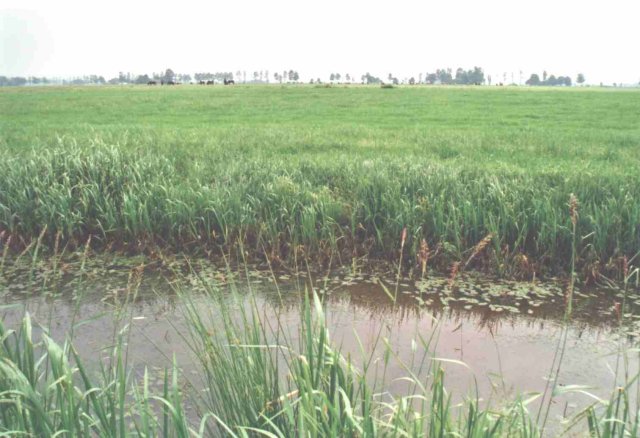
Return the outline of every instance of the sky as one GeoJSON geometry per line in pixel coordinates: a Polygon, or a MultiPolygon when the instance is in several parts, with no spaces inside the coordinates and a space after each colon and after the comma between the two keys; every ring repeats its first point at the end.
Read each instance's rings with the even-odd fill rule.
{"type": "Polygon", "coordinates": [[[527,79],[531,73],[575,76],[582,71],[589,83],[640,83],[640,28],[637,23],[640,12],[640,0],[544,0],[532,1],[510,0],[396,0],[383,2],[338,0],[312,1],[302,0],[178,1],[114,0],[97,2],[92,0],[0,0],[0,75],[66,77],[97,74],[109,79],[122,71],[140,74],[164,71],[168,67],[179,73],[230,71],[270,71],[297,70],[303,80],[319,77],[326,81],[332,71],[359,77],[366,72],[385,78],[390,73],[401,79],[444,68],[481,66],[497,83],[507,72],[507,81],[527,79]]]}

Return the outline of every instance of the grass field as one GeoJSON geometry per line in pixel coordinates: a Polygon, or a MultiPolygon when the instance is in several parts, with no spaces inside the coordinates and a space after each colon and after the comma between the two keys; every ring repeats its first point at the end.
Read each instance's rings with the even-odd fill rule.
{"type": "Polygon", "coordinates": [[[42,235],[43,243],[53,248],[59,234],[61,244],[82,245],[91,234],[93,247],[143,251],[154,245],[193,252],[227,249],[241,243],[249,253],[285,262],[299,252],[321,262],[373,258],[397,259],[404,227],[409,232],[403,254],[406,266],[415,266],[423,238],[429,250],[429,265],[447,269],[453,261],[466,261],[478,242],[491,233],[489,248],[473,260],[475,267],[500,274],[520,276],[565,270],[572,250],[568,201],[572,192],[579,201],[578,264],[584,276],[619,275],[622,256],[632,257],[640,246],[640,92],[618,90],[431,87],[347,87],[275,86],[194,87],[5,88],[0,90],[0,222],[3,243],[22,248],[42,235]]]}

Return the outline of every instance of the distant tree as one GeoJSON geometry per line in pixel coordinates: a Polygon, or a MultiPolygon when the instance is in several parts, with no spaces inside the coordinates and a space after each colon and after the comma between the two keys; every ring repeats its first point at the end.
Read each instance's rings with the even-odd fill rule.
{"type": "Polygon", "coordinates": [[[345,77],[346,81],[350,83],[351,81],[351,77],[349,73],[347,73],[345,77]]]}
{"type": "Polygon", "coordinates": [[[378,84],[382,82],[380,78],[373,76],[368,72],[366,74],[362,76],[362,82],[368,84],[378,84]]]}
{"type": "Polygon", "coordinates": [[[175,80],[175,76],[176,76],[172,69],[168,68],[165,72],[163,78],[165,82],[171,82],[175,80]]]}
{"type": "Polygon", "coordinates": [[[453,79],[451,69],[438,69],[436,72],[437,80],[439,80],[441,84],[449,84],[453,83],[453,79]]]}
{"type": "Polygon", "coordinates": [[[134,82],[137,84],[147,84],[150,80],[149,76],[146,74],[142,75],[137,76],[134,82]]]}
{"type": "Polygon", "coordinates": [[[558,83],[556,78],[553,74],[548,77],[549,78],[545,81],[545,85],[553,86],[558,85],[558,83]]]}
{"type": "Polygon", "coordinates": [[[107,81],[107,83],[112,85],[119,84],[120,82],[120,78],[118,78],[114,77],[107,81]]]}
{"type": "Polygon", "coordinates": [[[27,79],[24,77],[18,76],[20,77],[12,77],[10,80],[10,85],[15,86],[23,86],[27,84],[27,79]]]}
{"type": "Polygon", "coordinates": [[[335,76],[336,81],[338,81],[338,83],[341,79],[341,75],[340,73],[336,73],[335,76]]]}
{"type": "Polygon", "coordinates": [[[583,73],[579,73],[577,76],[576,81],[578,84],[582,85],[585,81],[585,77],[583,73]]]}
{"type": "Polygon", "coordinates": [[[254,82],[257,82],[259,77],[259,75],[258,71],[254,71],[253,74],[253,78],[254,82]]]}
{"type": "Polygon", "coordinates": [[[336,74],[332,73],[330,75],[330,82],[333,82],[335,79],[335,75],[336,74]]]}
{"type": "Polygon", "coordinates": [[[543,72],[543,82],[546,82],[548,77],[548,74],[546,70],[544,71],[543,72]]]}
{"type": "Polygon", "coordinates": [[[485,82],[485,78],[483,69],[481,67],[475,66],[473,70],[468,72],[468,76],[470,83],[475,84],[482,84],[485,82]]]}
{"type": "Polygon", "coordinates": [[[414,77],[411,77],[409,80],[409,84],[411,85],[415,85],[416,82],[414,77]]]}
{"type": "Polygon", "coordinates": [[[387,78],[389,83],[391,83],[395,85],[397,85],[399,84],[399,80],[391,73],[389,73],[387,78]]]}
{"type": "Polygon", "coordinates": [[[533,86],[537,86],[541,83],[540,79],[538,75],[534,73],[530,77],[525,83],[527,85],[533,86]]]}
{"type": "Polygon", "coordinates": [[[456,73],[454,81],[457,84],[467,84],[469,83],[468,78],[467,72],[466,72],[461,68],[456,69],[456,73]]]}
{"type": "Polygon", "coordinates": [[[293,71],[293,80],[297,82],[299,79],[299,73],[297,71],[293,71]]]}

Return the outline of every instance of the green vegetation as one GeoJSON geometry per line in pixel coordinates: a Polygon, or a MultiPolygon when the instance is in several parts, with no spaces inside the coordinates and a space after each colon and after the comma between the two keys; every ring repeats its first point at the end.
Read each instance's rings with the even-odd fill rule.
{"type": "Polygon", "coordinates": [[[321,262],[341,263],[376,258],[397,259],[404,227],[408,232],[403,252],[405,267],[415,266],[423,249],[430,266],[448,270],[451,263],[470,260],[473,267],[508,276],[523,276],[569,269],[572,241],[567,202],[572,192],[580,202],[576,264],[580,277],[592,277],[600,273],[621,278],[621,257],[634,255],[640,245],[640,125],[636,122],[640,107],[637,91],[421,87],[343,87],[319,88],[300,86],[177,87],[7,88],[0,90],[0,239],[19,250],[42,235],[42,244],[52,249],[59,235],[60,245],[81,246],[92,236],[91,246],[142,251],[156,246],[193,252],[225,251],[240,243],[251,255],[285,263],[303,255],[321,262]],[[490,234],[492,239],[483,253],[470,258],[477,243],[490,234]]]}

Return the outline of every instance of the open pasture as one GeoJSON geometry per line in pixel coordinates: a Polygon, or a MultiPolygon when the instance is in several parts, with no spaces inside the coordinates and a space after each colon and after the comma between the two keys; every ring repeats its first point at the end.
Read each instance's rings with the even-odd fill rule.
{"type": "Polygon", "coordinates": [[[82,246],[91,235],[93,248],[123,248],[139,252],[154,246],[192,252],[223,251],[240,244],[253,255],[285,263],[299,252],[320,262],[344,263],[382,258],[397,260],[403,228],[408,230],[403,255],[406,267],[415,266],[426,243],[430,265],[447,270],[452,262],[467,260],[477,242],[490,234],[490,245],[470,263],[476,268],[512,277],[567,270],[571,256],[571,229],[568,203],[571,192],[578,198],[578,264],[585,279],[600,273],[619,276],[622,256],[632,257],[640,246],[640,92],[628,90],[461,87],[327,87],[274,85],[222,87],[148,87],[8,88],[0,90],[0,230],[3,242],[20,249],[41,236],[43,245],[53,248],[56,243],[82,246]]]}

